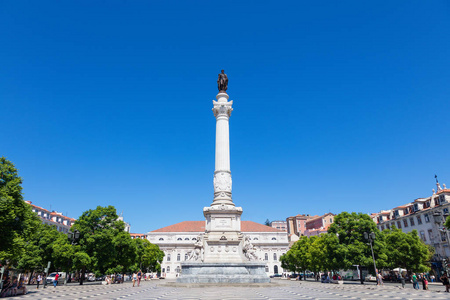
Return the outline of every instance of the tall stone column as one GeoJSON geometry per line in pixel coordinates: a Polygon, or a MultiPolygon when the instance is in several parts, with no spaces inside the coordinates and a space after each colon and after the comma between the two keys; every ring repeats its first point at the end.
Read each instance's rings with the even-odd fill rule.
{"type": "Polygon", "coordinates": [[[216,118],[216,138],[214,184],[214,198],[212,206],[224,204],[234,206],[232,199],[232,182],[230,166],[229,126],[229,119],[231,115],[233,101],[228,101],[229,97],[225,92],[220,92],[216,97],[217,101],[213,101],[213,111],[216,118]]]}

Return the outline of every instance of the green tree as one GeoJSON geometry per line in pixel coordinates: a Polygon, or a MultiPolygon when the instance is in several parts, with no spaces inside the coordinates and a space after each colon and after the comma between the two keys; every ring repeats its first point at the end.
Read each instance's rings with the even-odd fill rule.
{"type": "Polygon", "coordinates": [[[374,232],[376,237],[373,243],[373,247],[377,268],[384,268],[387,264],[386,246],[383,235],[378,229],[375,223],[368,214],[342,212],[334,217],[334,221],[330,226],[328,230],[328,234],[332,234],[339,238],[338,256],[344,254],[345,258],[342,260],[335,259],[335,266],[333,263],[333,268],[343,269],[347,269],[352,265],[359,265],[366,266],[371,270],[373,267],[373,260],[370,246],[364,236],[364,232],[374,232]]]}
{"type": "Polygon", "coordinates": [[[31,206],[23,201],[22,188],[22,178],[18,176],[17,170],[13,164],[4,157],[0,157],[0,247],[0,261],[5,262],[7,259],[9,264],[15,264],[22,254],[26,245],[25,241],[34,233],[40,221],[36,215],[31,211],[31,206]]]}
{"type": "Polygon", "coordinates": [[[266,222],[265,220],[264,225],[269,226],[270,226],[270,220],[268,219],[266,219],[266,222]]]}
{"type": "Polygon", "coordinates": [[[383,231],[387,247],[388,259],[388,266],[391,268],[402,267],[408,271],[417,272],[424,272],[430,269],[428,262],[432,258],[433,253],[427,245],[420,239],[416,230],[414,230],[408,233],[405,233],[393,226],[390,230],[388,229],[383,231]]]}
{"type": "MultiPolygon", "coordinates": [[[[82,253],[80,256],[81,260],[76,263],[87,262],[83,267],[82,278],[84,277],[84,272],[88,269],[98,274],[105,274],[107,270],[116,270],[117,264],[117,250],[115,246],[116,236],[121,237],[120,233],[124,232],[125,225],[123,221],[119,220],[116,210],[113,206],[102,207],[98,205],[97,209],[85,211],[72,226],[72,231],[78,230],[81,234],[78,242],[79,248],[82,253]],[[90,260],[86,259],[84,254],[90,257],[90,260]]],[[[81,279],[80,284],[83,284],[81,279]]]]}
{"type": "Polygon", "coordinates": [[[159,246],[151,243],[147,240],[137,239],[133,239],[136,246],[137,260],[135,269],[141,269],[149,271],[160,271],[160,264],[162,261],[164,256],[164,252],[159,249],[159,246]]]}

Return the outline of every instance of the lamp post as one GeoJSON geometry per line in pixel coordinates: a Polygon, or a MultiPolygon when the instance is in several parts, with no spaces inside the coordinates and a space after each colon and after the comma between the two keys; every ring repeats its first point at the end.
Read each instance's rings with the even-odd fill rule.
{"type": "MultiPolygon", "coordinates": [[[[445,243],[446,241],[448,247],[450,247],[450,243],[449,238],[448,231],[444,226],[446,220],[449,215],[448,213],[439,211],[435,211],[434,213],[433,211],[433,217],[436,225],[440,234],[445,233],[445,243]],[[442,222],[442,227],[441,225],[442,222]]],[[[448,275],[447,256],[448,258],[447,252],[443,249],[443,257],[441,261],[444,270],[448,275]]],[[[442,235],[441,237],[441,243],[442,241],[442,235]]]]}
{"type": "MultiPolygon", "coordinates": [[[[73,232],[69,231],[68,234],[68,239],[71,241],[71,245],[75,245],[77,240],[79,239],[80,233],[78,230],[76,230],[73,232]]],[[[64,285],[67,285],[68,274],[67,273],[69,272],[66,272],[65,281],[64,280],[64,285]]],[[[69,260],[67,270],[69,271],[71,260],[69,260]]]]}
{"type": "Polygon", "coordinates": [[[378,283],[378,274],[377,270],[376,265],[373,248],[372,243],[375,239],[376,236],[374,232],[368,233],[369,232],[364,232],[364,235],[365,239],[369,241],[371,247],[371,251],[374,265],[375,273],[377,280],[378,283]]]}

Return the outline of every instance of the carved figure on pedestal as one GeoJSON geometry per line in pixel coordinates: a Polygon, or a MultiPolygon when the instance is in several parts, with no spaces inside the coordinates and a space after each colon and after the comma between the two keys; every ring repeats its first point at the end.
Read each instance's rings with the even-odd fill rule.
{"type": "Polygon", "coordinates": [[[243,250],[244,254],[247,259],[251,261],[258,260],[258,258],[256,254],[257,251],[253,244],[250,242],[250,238],[247,236],[246,236],[244,241],[243,250]]]}
{"type": "Polygon", "coordinates": [[[189,255],[188,259],[186,260],[191,261],[202,261],[203,263],[203,253],[204,255],[203,246],[203,242],[202,235],[197,236],[197,240],[194,245],[194,250],[190,251],[188,255],[189,255]]]}
{"type": "Polygon", "coordinates": [[[225,92],[227,91],[228,81],[227,75],[224,72],[224,70],[221,70],[221,72],[218,76],[218,80],[217,80],[219,92],[225,92]]]}

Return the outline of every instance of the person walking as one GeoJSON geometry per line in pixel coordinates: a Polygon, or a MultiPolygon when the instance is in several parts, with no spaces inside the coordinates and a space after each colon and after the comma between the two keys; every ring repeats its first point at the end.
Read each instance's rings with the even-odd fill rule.
{"type": "Polygon", "coordinates": [[[134,272],[132,276],[133,286],[134,288],[135,286],[135,284],[137,280],[137,274],[134,272]]]}
{"type": "Polygon", "coordinates": [[[42,279],[42,278],[41,274],[38,274],[36,281],[37,279],[37,290],[39,287],[39,285],[42,279]]]}
{"type": "Polygon", "coordinates": [[[56,287],[58,283],[59,275],[59,273],[56,273],[55,277],[53,281],[54,288],[55,288],[54,292],[56,291],[56,287]]]}
{"type": "Polygon", "coordinates": [[[415,273],[414,272],[412,276],[413,288],[416,289],[420,289],[418,281],[418,279],[415,273]]]}
{"type": "Polygon", "coordinates": [[[428,290],[428,283],[427,276],[424,274],[423,273],[422,280],[423,290],[428,290]]]}
{"type": "Polygon", "coordinates": [[[141,269],[140,269],[137,274],[138,285],[137,286],[139,287],[142,276],[142,272],[141,269]]]}
{"type": "Polygon", "coordinates": [[[379,272],[377,275],[377,285],[384,285],[382,276],[379,272]]]}
{"type": "Polygon", "coordinates": [[[446,273],[445,272],[441,278],[440,278],[443,284],[446,288],[446,291],[444,292],[449,292],[450,286],[449,278],[448,277],[446,273]]]}

